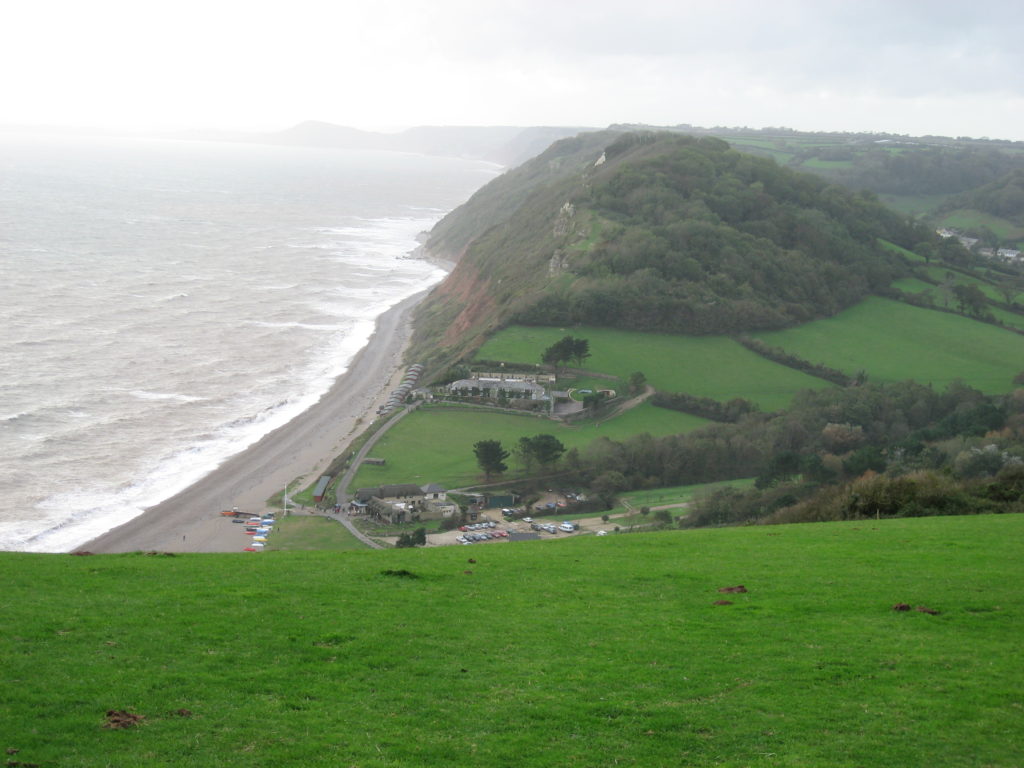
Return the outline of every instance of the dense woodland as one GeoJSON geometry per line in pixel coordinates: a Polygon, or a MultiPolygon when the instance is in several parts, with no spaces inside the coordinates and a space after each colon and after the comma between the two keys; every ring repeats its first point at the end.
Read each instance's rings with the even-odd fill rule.
{"type": "Polygon", "coordinates": [[[563,467],[611,505],[616,494],[626,490],[700,483],[740,477],[757,477],[756,488],[747,492],[724,490],[700,504],[683,522],[688,526],[853,519],[865,517],[1024,511],[1024,388],[1005,396],[989,397],[965,385],[953,385],[943,392],[911,382],[804,391],[788,411],[771,414],[744,412],[732,423],[719,423],[689,434],[658,438],[642,435],[623,442],[599,440],[582,452],[569,452],[563,467]]]}
{"type": "Polygon", "coordinates": [[[904,145],[856,145],[809,148],[796,155],[796,163],[815,158],[829,162],[849,164],[845,167],[829,169],[828,174],[838,182],[856,189],[868,189],[878,193],[911,194],[937,194],[962,193],[996,181],[1012,169],[1024,169],[1024,156],[1008,153],[999,148],[978,146],[930,146],[909,142],[904,145]]]}
{"type": "Polygon", "coordinates": [[[636,155],[610,173],[598,175],[572,199],[578,212],[589,211],[600,223],[600,235],[588,250],[567,255],[567,269],[575,278],[568,287],[558,283],[512,318],[517,322],[549,325],[572,323],[608,325],[630,329],[707,334],[782,327],[838,312],[906,272],[906,263],[877,245],[880,237],[909,247],[933,235],[880,205],[871,195],[851,193],[815,177],[781,168],[772,161],[733,151],[720,139],[629,133],[609,145],[605,156],[636,155]]]}

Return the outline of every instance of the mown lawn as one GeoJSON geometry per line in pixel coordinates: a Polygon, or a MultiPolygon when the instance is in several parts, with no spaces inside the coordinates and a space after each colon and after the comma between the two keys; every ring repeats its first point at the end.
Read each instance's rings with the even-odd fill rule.
{"type": "MultiPolygon", "coordinates": [[[[351,488],[370,487],[385,483],[440,483],[448,487],[460,487],[484,482],[473,452],[473,445],[480,440],[498,440],[506,450],[512,451],[520,438],[540,434],[553,434],[568,448],[580,448],[601,437],[619,440],[646,432],[655,436],[687,432],[707,424],[706,420],[683,413],[657,408],[645,403],[621,415],[596,422],[590,421],[568,426],[546,419],[473,409],[422,408],[404,418],[379,441],[373,451],[374,455],[387,459],[385,466],[362,466],[355,477],[351,488]]],[[[513,474],[520,468],[513,456],[506,462],[513,474]]]]}
{"type": "Polygon", "coordinates": [[[1001,393],[1011,390],[1013,377],[1024,368],[1024,336],[957,315],[924,309],[881,298],[870,298],[834,317],[816,321],[789,330],[755,334],[768,343],[781,347],[802,357],[851,373],[864,369],[871,379],[884,381],[915,380],[942,388],[957,378],[986,393],[1001,393]]]}
{"type": "Polygon", "coordinates": [[[473,550],[474,564],[462,548],[334,553],[272,552],[261,555],[73,556],[0,553],[0,733],[10,761],[48,766],[333,766],[388,767],[711,766],[885,768],[893,766],[1006,767],[1024,764],[1024,674],[1018,656],[1024,628],[1024,516],[1005,515],[575,537],[559,542],[501,544],[473,550]],[[144,716],[136,727],[121,730],[102,727],[112,709],[144,716]],[[926,606],[938,614],[892,610],[897,603],[926,606]],[[720,594],[719,588],[741,584],[746,594],[720,594]]]}
{"type": "Polygon", "coordinates": [[[342,525],[325,517],[313,516],[290,515],[279,519],[268,539],[266,551],[293,551],[310,550],[333,551],[349,551],[365,549],[365,545],[357,539],[342,525]]]}
{"type": "Polygon", "coordinates": [[[659,390],[685,393],[726,401],[739,397],[751,400],[767,411],[785,408],[799,390],[830,386],[827,382],[766,360],[724,336],[700,337],[625,331],[605,328],[581,327],[564,329],[526,326],[511,326],[489,339],[477,354],[479,359],[532,363],[539,361],[542,351],[567,335],[588,339],[591,356],[585,363],[585,369],[610,374],[626,380],[635,370],[644,373],[649,383],[659,390]]]}

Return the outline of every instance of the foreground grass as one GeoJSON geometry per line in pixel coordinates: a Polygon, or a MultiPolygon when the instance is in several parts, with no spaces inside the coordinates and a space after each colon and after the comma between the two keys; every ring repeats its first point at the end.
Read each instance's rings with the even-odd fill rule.
{"type": "Polygon", "coordinates": [[[471,566],[464,548],[343,553],[81,557],[1,553],[0,631],[0,747],[20,750],[14,759],[46,766],[511,766],[1015,766],[1024,762],[1024,675],[1018,662],[1024,607],[1023,515],[765,527],[594,537],[473,549],[471,566]],[[104,712],[123,708],[145,716],[142,726],[127,730],[103,729],[104,712]],[[927,605],[940,615],[890,610],[896,602],[927,605]],[[743,583],[747,594],[720,595],[718,587],[743,583]]]}
{"type": "Polygon", "coordinates": [[[726,401],[740,397],[756,402],[763,410],[770,411],[787,407],[797,391],[830,386],[827,382],[766,360],[724,336],[701,337],[625,331],[607,328],[581,327],[565,329],[542,327],[512,326],[501,331],[484,344],[477,356],[482,359],[529,363],[538,361],[543,350],[566,335],[587,339],[592,356],[586,362],[587,369],[617,376],[625,380],[635,371],[643,372],[651,385],[662,391],[681,392],[726,401]]]}
{"type": "Polygon", "coordinates": [[[956,315],[921,308],[881,298],[870,298],[837,315],[782,331],[755,334],[761,339],[814,362],[819,362],[850,373],[864,369],[873,380],[896,381],[912,379],[942,388],[957,378],[986,393],[1003,393],[1012,389],[1012,379],[1021,369],[1024,358],[1024,337],[1004,329],[956,315]]]}

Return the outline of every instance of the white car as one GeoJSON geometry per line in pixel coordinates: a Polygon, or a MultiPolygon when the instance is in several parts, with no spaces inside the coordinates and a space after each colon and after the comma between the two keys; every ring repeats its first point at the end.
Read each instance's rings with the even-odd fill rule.
{"type": "Polygon", "coordinates": [[[608,535],[608,532],[604,530],[600,530],[595,534],[598,536],[603,536],[608,535]]]}
{"type": "Polygon", "coordinates": [[[558,526],[559,530],[566,532],[570,532],[570,533],[575,531],[575,527],[571,524],[567,522],[564,522],[558,526]]]}
{"type": "Polygon", "coordinates": [[[525,517],[521,519],[524,521],[522,522],[528,523],[532,523],[534,518],[530,517],[525,517]]]}

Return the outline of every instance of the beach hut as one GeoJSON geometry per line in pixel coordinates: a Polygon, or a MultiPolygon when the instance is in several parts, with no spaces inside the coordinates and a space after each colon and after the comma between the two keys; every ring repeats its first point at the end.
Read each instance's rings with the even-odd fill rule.
{"type": "Polygon", "coordinates": [[[330,475],[322,475],[319,479],[314,491],[313,496],[315,502],[322,502],[327,488],[332,478],[330,475]]]}

